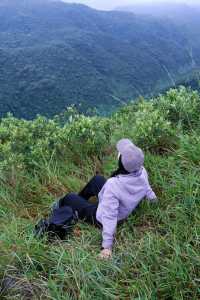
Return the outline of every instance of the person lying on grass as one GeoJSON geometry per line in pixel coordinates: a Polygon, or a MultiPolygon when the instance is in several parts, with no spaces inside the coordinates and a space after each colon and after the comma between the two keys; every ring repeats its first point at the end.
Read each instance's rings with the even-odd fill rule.
{"type": "Polygon", "coordinates": [[[158,201],[149,183],[147,172],[144,167],[144,155],[142,150],[136,146],[128,139],[122,139],[117,143],[116,147],[119,153],[118,156],[118,170],[114,172],[107,181],[103,176],[97,175],[91,179],[79,194],[71,193],[60,200],[60,206],[68,205],[77,213],[79,218],[102,228],[102,249],[100,254],[100,258],[110,258],[112,254],[112,250],[114,238],[118,222],[125,219],[135,210],[138,205],[145,197],[151,201],[158,201]],[[87,200],[96,195],[98,199],[98,203],[91,203],[87,200]]]}

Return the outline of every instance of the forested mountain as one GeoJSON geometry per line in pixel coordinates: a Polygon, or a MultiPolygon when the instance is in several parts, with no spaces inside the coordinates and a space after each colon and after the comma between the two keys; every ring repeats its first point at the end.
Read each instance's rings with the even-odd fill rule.
{"type": "Polygon", "coordinates": [[[193,74],[189,77],[182,81],[179,81],[177,84],[177,86],[181,86],[180,85],[184,86],[188,88],[192,88],[190,89],[198,91],[200,92],[200,77],[199,73],[197,74],[193,74]]]}
{"type": "Polygon", "coordinates": [[[185,35],[189,43],[190,51],[193,62],[194,65],[199,66],[200,64],[200,7],[200,3],[193,4],[169,3],[160,3],[162,4],[157,3],[151,4],[140,4],[128,6],[120,7],[116,9],[117,11],[132,12],[135,14],[143,16],[148,16],[155,17],[159,20],[165,21],[167,19],[177,26],[185,35]]]}
{"type": "MultiPolygon", "coordinates": [[[[110,111],[121,103],[126,102],[141,95],[151,95],[173,85],[187,74],[193,71],[200,63],[200,48],[196,40],[192,45],[187,31],[169,20],[163,20],[148,16],[136,15],[132,13],[115,11],[107,12],[95,10],[83,5],[67,4],[62,2],[46,0],[1,0],[0,7],[0,117],[10,110],[16,117],[32,118],[38,113],[51,116],[62,111],[68,105],[74,103],[82,103],[82,110],[95,106],[103,113],[110,111]]],[[[195,34],[200,28],[190,34],[195,34]]]]}

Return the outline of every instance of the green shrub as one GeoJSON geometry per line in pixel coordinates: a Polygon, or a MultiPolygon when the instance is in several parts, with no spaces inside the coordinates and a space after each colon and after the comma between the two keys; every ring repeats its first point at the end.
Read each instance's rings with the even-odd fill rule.
{"type": "Polygon", "coordinates": [[[33,121],[29,121],[16,119],[10,115],[6,118],[2,119],[0,126],[0,142],[1,164],[8,165],[32,167],[36,161],[37,165],[41,160],[45,159],[49,159],[53,154],[58,152],[61,145],[60,134],[62,133],[62,129],[53,121],[40,116],[33,121]]]}
{"type": "Polygon", "coordinates": [[[74,157],[74,154],[83,157],[99,156],[110,140],[111,130],[111,124],[110,119],[94,117],[87,117],[80,115],[73,118],[69,118],[69,122],[62,126],[55,120],[50,120],[46,118],[39,116],[33,121],[18,120],[11,116],[3,119],[0,124],[0,153],[1,161],[0,165],[5,168],[7,166],[13,166],[21,168],[25,167],[29,169],[35,168],[44,162],[53,159],[62,160],[66,157],[74,157]]]}
{"type": "Polygon", "coordinates": [[[178,124],[184,129],[189,129],[196,128],[200,123],[200,119],[199,115],[200,109],[200,97],[198,92],[186,89],[185,87],[181,87],[178,89],[170,89],[165,95],[161,95],[155,102],[155,106],[165,115],[167,119],[176,125],[178,124]]]}
{"type": "Polygon", "coordinates": [[[110,141],[112,128],[110,120],[105,118],[93,117],[88,117],[81,115],[79,118],[70,124],[68,124],[64,127],[65,133],[67,137],[67,142],[71,150],[75,153],[79,153],[79,155],[83,157],[92,156],[97,156],[101,155],[106,146],[109,145],[110,141]]]}
{"type": "Polygon", "coordinates": [[[129,106],[130,110],[125,111],[123,110],[114,115],[114,119],[116,123],[116,133],[115,138],[118,139],[121,137],[127,137],[132,139],[134,143],[138,144],[140,147],[157,152],[169,150],[175,146],[177,141],[177,137],[171,125],[171,122],[165,119],[164,113],[161,113],[159,109],[154,107],[153,101],[148,102],[142,101],[135,105],[129,106]]]}

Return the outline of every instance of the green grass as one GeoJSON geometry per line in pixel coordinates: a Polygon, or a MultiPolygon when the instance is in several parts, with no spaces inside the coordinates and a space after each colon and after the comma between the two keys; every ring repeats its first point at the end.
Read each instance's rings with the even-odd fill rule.
{"type": "MultiPolygon", "coordinates": [[[[200,298],[200,190],[199,161],[198,157],[200,148],[198,123],[192,131],[177,131],[178,146],[161,155],[146,150],[145,166],[149,172],[150,181],[158,196],[159,203],[151,204],[144,201],[137,210],[128,220],[118,227],[113,257],[110,261],[102,261],[98,259],[101,243],[101,233],[98,229],[83,222],[79,222],[74,228],[74,232],[64,241],[55,241],[52,245],[43,240],[38,240],[33,237],[34,225],[40,217],[47,214],[50,205],[55,198],[71,191],[78,191],[97,170],[107,177],[116,166],[116,154],[113,147],[105,146],[101,163],[94,154],[86,160],[73,160],[68,157],[61,159],[47,159],[43,166],[39,163],[40,167],[33,170],[23,168],[19,169],[8,168],[7,172],[1,171],[0,202],[0,257],[1,299],[17,299],[92,300],[114,299],[158,300],[196,300],[200,298]]],[[[113,146],[115,134],[120,133],[117,126],[117,133],[113,131],[111,135],[113,146]]],[[[128,136],[128,129],[123,125],[125,131],[128,136]]]]}

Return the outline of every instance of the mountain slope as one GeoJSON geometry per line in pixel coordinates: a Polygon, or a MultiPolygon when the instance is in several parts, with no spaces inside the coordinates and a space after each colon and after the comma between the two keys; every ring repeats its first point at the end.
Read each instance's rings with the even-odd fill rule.
{"type": "Polygon", "coordinates": [[[95,106],[103,113],[110,111],[120,104],[141,95],[150,95],[175,84],[178,79],[188,72],[192,71],[194,67],[193,60],[191,56],[189,43],[183,32],[173,24],[167,21],[163,22],[151,17],[136,16],[131,13],[121,12],[101,12],[82,5],[73,5],[60,2],[43,0],[18,2],[14,1],[2,1],[0,7],[0,88],[0,115],[2,116],[10,110],[16,117],[33,118],[38,112],[50,116],[60,112],[72,103],[82,103],[82,110],[95,106]]]}
{"type": "Polygon", "coordinates": [[[140,4],[128,6],[120,7],[117,8],[117,11],[132,12],[138,15],[155,17],[163,21],[167,19],[171,21],[184,33],[187,38],[189,45],[189,49],[192,60],[194,65],[199,67],[200,63],[200,50],[199,52],[200,46],[200,5],[192,3],[191,4],[171,3],[165,3],[160,4],[156,3],[150,5],[146,4],[140,4]]]}

